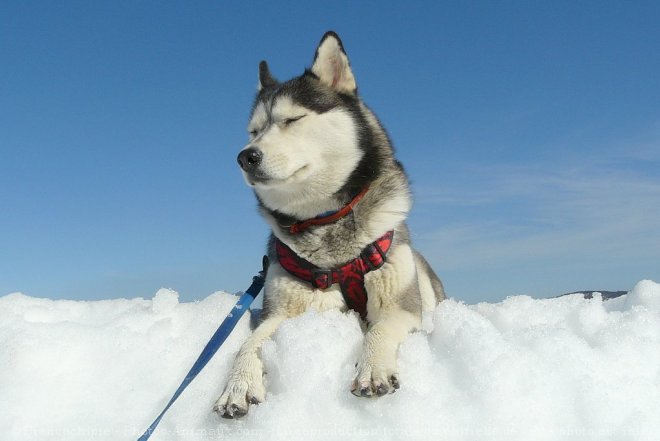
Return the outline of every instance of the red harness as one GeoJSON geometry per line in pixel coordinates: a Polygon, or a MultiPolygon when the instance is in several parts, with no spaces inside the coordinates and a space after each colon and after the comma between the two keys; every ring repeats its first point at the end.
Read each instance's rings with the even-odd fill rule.
{"type": "Polygon", "coordinates": [[[392,244],[394,232],[389,231],[365,248],[358,257],[337,268],[327,269],[321,269],[298,255],[281,241],[276,238],[275,245],[279,263],[287,271],[294,276],[310,284],[317,289],[326,289],[335,283],[339,284],[343,296],[349,308],[358,312],[364,321],[366,320],[367,310],[367,293],[364,283],[364,274],[379,268],[386,262],[386,255],[392,244]]]}

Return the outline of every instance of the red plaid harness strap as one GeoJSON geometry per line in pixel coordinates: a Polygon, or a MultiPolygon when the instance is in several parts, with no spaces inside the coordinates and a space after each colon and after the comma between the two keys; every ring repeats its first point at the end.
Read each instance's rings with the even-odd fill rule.
{"type": "Polygon", "coordinates": [[[287,272],[300,279],[311,284],[315,288],[323,290],[328,288],[334,284],[338,283],[348,307],[358,312],[364,321],[366,320],[367,310],[367,293],[364,283],[364,275],[369,272],[378,269],[385,263],[387,254],[392,244],[394,232],[389,231],[366,247],[356,258],[337,268],[327,269],[321,269],[298,255],[281,241],[276,238],[275,245],[279,263],[287,272]]]}

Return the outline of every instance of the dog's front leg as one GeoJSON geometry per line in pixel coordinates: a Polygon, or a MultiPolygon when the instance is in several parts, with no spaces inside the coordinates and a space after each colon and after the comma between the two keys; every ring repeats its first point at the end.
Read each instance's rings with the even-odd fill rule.
{"type": "Polygon", "coordinates": [[[396,357],[399,345],[409,333],[419,326],[419,318],[409,312],[398,309],[383,315],[381,319],[371,325],[365,336],[362,355],[357,365],[357,375],[352,386],[352,392],[355,396],[370,397],[375,394],[381,396],[390,393],[399,388],[396,357]]]}
{"type": "Polygon", "coordinates": [[[272,335],[286,316],[275,315],[264,320],[242,346],[236,358],[223,394],[215,403],[214,410],[224,417],[229,418],[234,418],[243,416],[247,413],[249,404],[256,404],[262,402],[265,398],[265,388],[263,382],[263,365],[259,354],[262,343],[272,335]]]}

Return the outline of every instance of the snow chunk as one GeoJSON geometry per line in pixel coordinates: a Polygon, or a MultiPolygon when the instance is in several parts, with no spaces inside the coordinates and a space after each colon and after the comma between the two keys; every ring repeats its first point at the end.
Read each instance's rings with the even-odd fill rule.
{"type": "Polygon", "coordinates": [[[155,295],[152,301],[152,310],[157,313],[168,313],[173,311],[179,303],[178,301],[179,297],[179,294],[171,289],[161,288],[155,295]]]}
{"type": "Polygon", "coordinates": [[[650,280],[642,280],[636,284],[632,291],[627,294],[626,298],[625,307],[630,308],[638,305],[647,307],[651,310],[660,311],[660,285],[650,280]]]}

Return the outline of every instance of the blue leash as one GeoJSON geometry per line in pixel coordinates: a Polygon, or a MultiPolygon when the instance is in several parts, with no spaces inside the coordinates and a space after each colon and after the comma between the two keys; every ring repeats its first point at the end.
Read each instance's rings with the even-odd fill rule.
{"type": "Polygon", "coordinates": [[[137,441],[147,441],[154,432],[163,416],[186,388],[194,379],[206,365],[224,342],[230,334],[239,320],[259,293],[264,285],[268,263],[268,259],[264,255],[263,264],[263,270],[253,277],[253,281],[251,285],[244,294],[242,294],[234,307],[213,335],[176,391],[164,409],[142,436],[137,441]]]}

